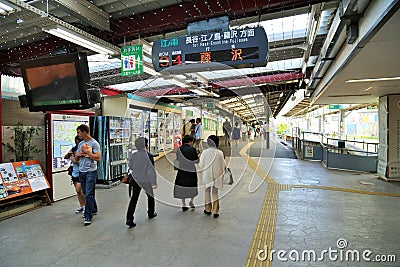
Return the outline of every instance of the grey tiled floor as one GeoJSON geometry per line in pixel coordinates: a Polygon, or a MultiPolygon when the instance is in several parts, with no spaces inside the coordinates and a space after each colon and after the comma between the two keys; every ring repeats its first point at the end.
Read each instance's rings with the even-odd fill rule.
{"type": "MultiPolygon", "coordinates": [[[[146,217],[146,198],[141,194],[135,218],[137,226],[130,229],[125,226],[125,214],[129,200],[126,186],[122,185],[109,189],[97,188],[96,193],[100,214],[95,216],[92,225],[84,227],[82,217],[73,213],[78,201],[73,197],[0,222],[0,266],[244,266],[248,255],[267,187],[265,183],[253,193],[249,193],[249,185],[261,180],[236,152],[228,160],[235,177],[235,186],[225,188],[221,202],[221,215],[217,220],[202,213],[203,189],[195,200],[197,208],[183,213],[179,206],[180,202],[172,198],[172,183],[175,173],[169,162],[164,157],[155,163],[159,173],[159,188],[155,192],[157,199],[156,208],[159,216],[151,220],[146,217]]],[[[348,243],[348,249],[369,250],[376,254],[397,254],[397,263],[336,262],[327,260],[320,262],[284,262],[274,259],[271,266],[400,266],[400,198],[314,189],[296,189],[280,192],[273,249],[287,251],[313,249],[317,252],[331,247],[335,250],[337,239],[344,238],[348,243]]],[[[377,180],[374,174],[355,174],[351,172],[326,170],[320,163],[281,158],[273,160],[263,156],[252,158],[278,182],[290,184],[316,184],[400,194],[400,185],[377,180]],[[374,185],[361,185],[360,180],[373,181],[374,185]]]]}

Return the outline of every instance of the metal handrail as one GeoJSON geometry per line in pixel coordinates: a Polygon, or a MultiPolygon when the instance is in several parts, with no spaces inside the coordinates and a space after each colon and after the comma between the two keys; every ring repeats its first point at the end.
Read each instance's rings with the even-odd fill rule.
{"type": "Polygon", "coordinates": [[[379,147],[379,143],[373,142],[369,142],[354,140],[335,138],[329,137],[322,133],[316,132],[307,131],[303,131],[298,127],[293,127],[292,130],[293,143],[292,144],[293,148],[301,150],[301,146],[299,141],[311,141],[318,142],[318,141],[322,144],[329,144],[330,140],[337,141],[343,141],[352,144],[356,147],[360,147],[360,150],[354,149],[345,148],[346,151],[352,151],[360,153],[377,154],[378,149],[379,147]],[[316,138],[321,140],[317,140],[306,139],[306,134],[321,136],[316,138]],[[360,146],[355,145],[360,143],[360,146]],[[370,150],[371,145],[373,149],[370,150]],[[300,140],[295,140],[298,138],[300,140]]]}
{"type": "Polygon", "coordinates": [[[343,151],[350,152],[365,153],[367,157],[368,156],[377,155],[377,152],[371,152],[363,150],[359,150],[344,148],[338,148],[337,146],[328,144],[320,143],[322,148],[325,149],[332,149],[337,150],[341,152],[343,151]]]}

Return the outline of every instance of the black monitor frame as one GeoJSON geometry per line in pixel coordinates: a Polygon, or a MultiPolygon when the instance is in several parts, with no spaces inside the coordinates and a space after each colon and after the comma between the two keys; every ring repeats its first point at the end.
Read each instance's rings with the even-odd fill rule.
{"type": "MultiPolygon", "coordinates": [[[[94,106],[94,104],[89,103],[87,92],[90,87],[90,77],[86,53],[79,52],[79,53],[64,54],[50,57],[36,59],[20,62],[21,73],[22,75],[25,88],[27,103],[30,111],[42,111],[61,110],[82,109],[86,109],[94,106]],[[76,76],[72,77],[72,82],[77,84],[77,88],[70,88],[73,90],[68,89],[69,92],[61,92],[61,93],[74,94],[74,98],[70,101],[62,101],[58,95],[60,92],[55,90],[58,86],[51,86],[52,93],[46,94],[47,100],[39,105],[35,102],[35,88],[31,88],[29,75],[27,74],[27,70],[42,67],[48,67],[62,64],[67,64],[72,62],[75,66],[76,76]],[[49,98],[54,97],[54,100],[49,98]]],[[[45,85],[48,87],[46,90],[50,89],[49,85],[45,85]]]]}

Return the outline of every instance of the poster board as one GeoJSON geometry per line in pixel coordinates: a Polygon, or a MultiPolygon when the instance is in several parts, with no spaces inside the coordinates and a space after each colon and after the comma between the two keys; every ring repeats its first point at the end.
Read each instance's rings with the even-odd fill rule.
{"type": "Polygon", "coordinates": [[[31,161],[16,162],[4,163],[0,164],[0,201],[2,201],[15,197],[31,193],[50,188],[50,186],[46,178],[42,168],[38,160],[29,160],[31,161]]]}
{"type": "Polygon", "coordinates": [[[71,163],[70,159],[64,159],[65,154],[75,146],[75,142],[74,140],[77,133],[76,129],[79,125],[84,124],[89,125],[89,115],[85,115],[62,113],[58,114],[52,113],[48,113],[46,119],[46,134],[48,138],[47,143],[47,177],[50,182],[52,189],[50,193],[52,200],[56,201],[76,195],[75,186],[71,182],[71,177],[68,175],[67,170],[71,163]]]}

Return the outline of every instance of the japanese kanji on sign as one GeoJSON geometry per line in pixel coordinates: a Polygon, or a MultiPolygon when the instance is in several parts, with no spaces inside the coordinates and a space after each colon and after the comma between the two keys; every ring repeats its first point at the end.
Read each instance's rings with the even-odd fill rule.
{"type": "Polygon", "coordinates": [[[142,45],[136,45],[134,46],[130,46],[122,47],[121,50],[121,71],[122,69],[121,75],[124,76],[130,76],[134,75],[143,74],[143,52],[142,45]]]}

